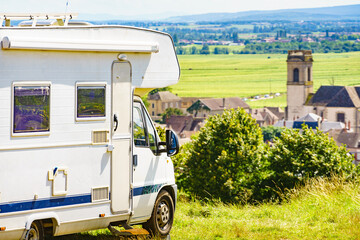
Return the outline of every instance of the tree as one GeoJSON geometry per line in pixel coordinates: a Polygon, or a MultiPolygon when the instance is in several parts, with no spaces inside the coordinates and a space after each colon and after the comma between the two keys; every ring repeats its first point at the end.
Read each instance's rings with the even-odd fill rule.
{"type": "Polygon", "coordinates": [[[349,154],[344,146],[338,147],[335,141],[319,130],[313,131],[304,125],[301,131],[290,129],[285,129],[277,139],[276,137],[267,157],[269,174],[263,179],[262,186],[258,189],[264,189],[262,198],[278,198],[280,193],[293,188],[297,185],[303,183],[310,178],[319,177],[329,177],[333,175],[344,175],[348,177],[355,173],[356,167],[352,163],[353,157],[349,154]]]}
{"type": "Polygon", "coordinates": [[[232,35],[232,39],[234,43],[238,43],[239,42],[238,33],[237,32],[233,32],[232,35]]]}
{"type": "Polygon", "coordinates": [[[178,42],[178,38],[177,34],[174,34],[173,37],[174,44],[177,44],[178,42]]]}
{"type": "Polygon", "coordinates": [[[196,47],[194,46],[192,47],[191,48],[191,54],[193,55],[197,53],[198,51],[196,47]]]}
{"type": "Polygon", "coordinates": [[[178,55],[182,55],[186,54],[186,49],[182,48],[184,47],[178,46],[180,47],[176,47],[176,52],[178,55]]]}
{"type": "Polygon", "coordinates": [[[281,133],[283,130],[283,128],[279,127],[275,127],[271,125],[271,126],[264,127],[260,128],[262,129],[263,138],[264,142],[270,141],[274,141],[272,140],[276,138],[274,137],[280,137],[281,133]]]}
{"type": "Polygon", "coordinates": [[[210,54],[209,46],[206,44],[205,43],[200,51],[200,54],[205,54],[206,55],[210,54]]]}
{"type": "Polygon", "coordinates": [[[171,87],[165,87],[163,88],[156,88],[150,91],[149,94],[150,95],[152,95],[158,92],[166,91],[170,91],[171,93],[172,89],[171,87]]]}
{"type": "Polygon", "coordinates": [[[183,115],[183,113],[180,109],[176,108],[167,108],[163,114],[162,115],[162,123],[166,123],[166,120],[172,116],[177,115],[175,116],[183,115]]]}
{"type": "Polygon", "coordinates": [[[260,127],[256,123],[254,119],[242,109],[232,110],[225,110],[223,114],[209,117],[204,127],[202,127],[197,138],[193,140],[192,146],[188,151],[187,165],[188,177],[181,179],[187,182],[183,185],[185,190],[202,198],[211,198],[220,199],[226,202],[237,202],[252,196],[253,188],[257,186],[258,178],[261,173],[260,169],[262,165],[260,161],[263,147],[263,138],[260,127]]]}

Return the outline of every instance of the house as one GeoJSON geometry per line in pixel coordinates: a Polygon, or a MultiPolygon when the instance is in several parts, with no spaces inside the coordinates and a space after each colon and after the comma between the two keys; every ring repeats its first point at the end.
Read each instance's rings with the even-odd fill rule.
{"type": "Polygon", "coordinates": [[[318,128],[320,130],[324,132],[327,132],[334,129],[339,129],[341,130],[346,128],[345,124],[341,122],[332,122],[325,120],[321,117],[315,114],[311,113],[308,114],[294,121],[290,120],[281,120],[274,124],[275,127],[281,127],[292,128],[301,129],[303,124],[307,125],[310,128],[314,129],[318,128]]]}
{"type": "Polygon", "coordinates": [[[186,110],[190,113],[195,117],[200,117],[207,118],[209,115],[222,114],[225,109],[231,109],[244,108],[249,114],[250,110],[250,106],[244,102],[241,98],[237,97],[232,97],[228,98],[208,99],[199,99],[186,110]]]}
{"type": "Polygon", "coordinates": [[[284,119],[285,118],[285,114],[284,110],[279,107],[265,107],[266,109],[270,111],[280,120],[284,119]]]}
{"type": "Polygon", "coordinates": [[[183,142],[189,141],[191,136],[192,135],[200,130],[200,129],[204,124],[205,119],[203,118],[196,118],[192,116],[172,116],[167,120],[166,127],[176,132],[176,134],[180,137],[180,141],[183,142]]]}
{"type": "Polygon", "coordinates": [[[154,94],[148,96],[148,101],[150,105],[148,109],[151,116],[152,117],[160,115],[164,113],[167,108],[180,108],[181,106],[181,98],[168,91],[161,91],[163,92],[158,92],[154,94]]]}
{"type": "Polygon", "coordinates": [[[330,122],[341,122],[345,124],[356,132],[359,132],[360,122],[360,86],[321,86],[315,94],[313,91],[312,64],[313,60],[311,51],[305,50],[288,51],[287,63],[288,67],[287,92],[287,104],[285,120],[294,120],[309,113],[313,113],[319,115],[321,118],[326,119],[330,122]]]}
{"type": "Polygon", "coordinates": [[[328,130],[328,135],[333,138],[336,142],[338,146],[340,146],[345,145],[347,149],[354,157],[354,162],[357,166],[360,162],[360,133],[350,132],[349,132],[345,129],[333,129],[329,131],[328,130]]]}
{"type": "Polygon", "coordinates": [[[185,113],[187,113],[187,109],[198,100],[200,99],[197,97],[181,97],[181,104],[180,109],[185,113]]]}
{"type": "Polygon", "coordinates": [[[252,109],[251,111],[251,115],[256,121],[260,127],[265,127],[270,125],[274,125],[279,119],[273,112],[266,108],[263,108],[259,109],[252,109]]]}

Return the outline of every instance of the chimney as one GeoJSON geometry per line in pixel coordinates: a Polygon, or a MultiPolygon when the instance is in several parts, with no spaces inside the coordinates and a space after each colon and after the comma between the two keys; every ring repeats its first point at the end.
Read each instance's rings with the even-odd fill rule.
{"type": "Polygon", "coordinates": [[[225,110],[225,98],[223,98],[223,107],[225,110]]]}
{"type": "Polygon", "coordinates": [[[283,126],[286,127],[286,120],[283,121],[283,126]]]}
{"type": "Polygon", "coordinates": [[[352,129],[351,128],[351,123],[349,119],[348,124],[348,130],[352,129]]]}

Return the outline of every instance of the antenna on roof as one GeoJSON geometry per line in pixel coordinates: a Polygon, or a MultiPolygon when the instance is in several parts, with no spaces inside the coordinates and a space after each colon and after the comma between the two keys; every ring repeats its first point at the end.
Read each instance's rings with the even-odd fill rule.
{"type": "Polygon", "coordinates": [[[67,13],[69,2],[69,0],[66,1],[65,16],[67,13]]]}

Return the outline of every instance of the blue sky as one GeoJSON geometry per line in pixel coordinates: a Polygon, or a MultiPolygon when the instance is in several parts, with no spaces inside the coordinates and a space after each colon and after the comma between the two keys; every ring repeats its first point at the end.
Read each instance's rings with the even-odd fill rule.
{"type": "MultiPolygon", "coordinates": [[[[215,12],[236,12],[252,10],[269,10],[295,8],[306,8],[345,5],[356,4],[360,4],[360,0],[303,0],[299,1],[285,0],[175,0],[96,0],[69,0],[67,12],[76,12],[81,15],[90,14],[98,14],[118,16],[141,16],[154,18],[159,17],[215,12]]],[[[0,0],[1,12],[7,13],[22,12],[65,12],[67,0],[0,0]]]]}

